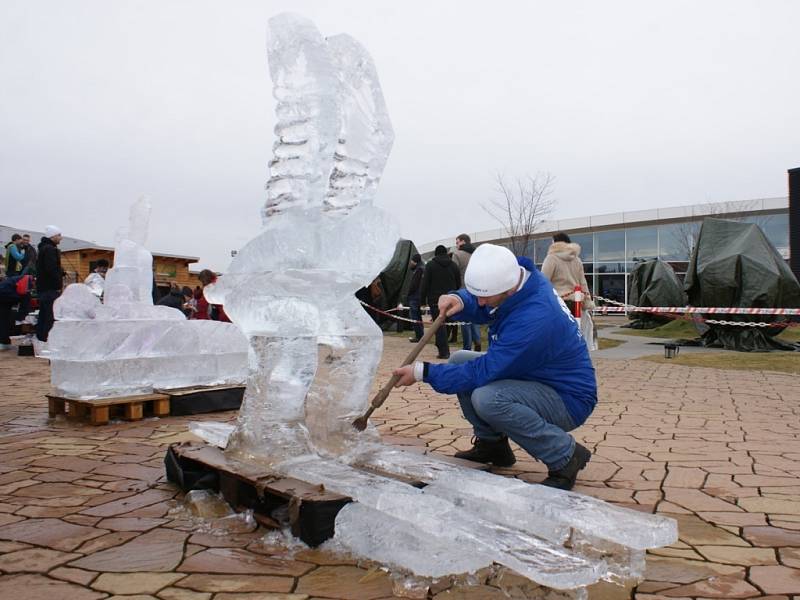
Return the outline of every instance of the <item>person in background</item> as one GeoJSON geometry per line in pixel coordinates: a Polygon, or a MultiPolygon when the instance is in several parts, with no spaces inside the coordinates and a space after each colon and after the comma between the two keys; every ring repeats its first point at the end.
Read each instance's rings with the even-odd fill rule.
{"type": "Polygon", "coordinates": [[[110,265],[109,261],[105,259],[99,259],[95,264],[95,268],[87,277],[84,281],[84,283],[90,290],[93,294],[100,298],[102,298],[104,292],[105,278],[110,265]]]}
{"type": "Polygon", "coordinates": [[[13,234],[10,242],[5,247],[6,252],[5,263],[6,276],[10,277],[22,274],[26,260],[23,238],[19,233],[13,234]]]}
{"type": "MultiPolygon", "coordinates": [[[[456,243],[457,249],[453,253],[453,261],[459,269],[462,283],[470,259],[475,249],[468,234],[463,233],[456,237],[456,243]]],[[[464,350],[473,350],[479,352],[481,351],[481,338],[480,325],[473,323],[468,323],[461,326],[464,350]]]]}
{"type": "MultiPolygon", "coordinates": [[[[205,320],[217,320],[227,322],[231,322],[225,313],[222,305],[213,304],[209,304],[204,295],[205,294],[201,294],[197,301],[197,307],[191,318],[205,320]]],[[[210,284],[214,283],[218,276],[212,271],[208,269],[204,269],[199,274],[199,278],[203,288],[210,284]]]]}
{"type": "Polygon", "coordinates": [[[23,241],[23,245],[25,253],[25,257],[22,274],[27,274],[36,275],[36,265],[38,253],[32,243],[30,234],[27,233],[22,235],[23,241]]]}
{"type": "Polygon", "coordinates": [[[409,266],[412,273],[408,293],[409,315],[412,320],[417,321],[413,326],[414,336],[408,339],[411,342],[416,343],[421,339],[424,333],[424,329],[422,323],[421,302],[420,289],[425,266],[422,260],[420,254],[417,253],[411,256],[409,266]]]}
{"type": "MultiPolygon", "coordinates": [[[[422,279],[420,294],[421,300],[427,303],[430,309],[431,315],[434,320],[438,317],[439,313],[438,301],[440,296],[459,288],[461,283],[460,274],[458,268],[448,255],[447,248],[439,244],[434,250],[434,258],[426,264],[422,279]]],[[[437,358],[446,359],[450,357],[447,328],[443,326],[436,331],[436,344],[438,351],[437,358]]]]}
{"type": "Polygon", "coordinates": [[[29,275],[18,275],[7,277],[0,282],[0,350],[9,350],[13,348],[10,337],[14,326],[14,322],[17,318],[22,317],[28,313],[29,309],[30,296],[33,286],[33,277],[29,275]],[[19,304],[18,311],[13,309],[19,304]]]}
{"type": "Polygon", "coordinates": [[[572,243],[567,233],[559,232],[553,235],[553,244],[549,247],[547,255],[542,265],[541,272],[552,284],[558,294],[562,298],[572,314],[575,314],[575,306],[574,293],[577,286],[583,291],[584,297],[582,304],[583,310],[592,310],[594,306],[580,257],[581,248],[578,244],[572,243]]]}
{"type": "Polygon", "coordinates": [[[36,335],[39,341],[46,342],[50,330],[54,323],[53,304],[60,295],[63,285],[64,272],[61,266],[61,256],[58,246],[62,239],[62,231],[56,226],[50,225],[45,228],[45,234],[38,245],[37,270],[37,295],[39,306],[39,313],[36,328],[36,335]]]}
{"type": "Polygon", "coordinates": [[[184,313],[190,319],[191,311],[186,307],[193,299],[193,291],[187,286],[181,287],[175,282],[171,282],[170,287],[170,293],[161,298],[156,305],[168,306],[184,313]]]}

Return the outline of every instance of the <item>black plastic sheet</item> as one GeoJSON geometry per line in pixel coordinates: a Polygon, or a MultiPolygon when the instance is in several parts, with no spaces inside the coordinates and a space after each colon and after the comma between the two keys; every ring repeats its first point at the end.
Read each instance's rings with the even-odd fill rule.
{"type": "MultiPolygon", "coordinates": [[[[631,272],[629,276],[628,304],[641,307],[676,307],[685,306],[686,300],[682,284],[669,264],[656,259],[639,263],[631,272]]],[[[630,312],[629,317],[631,321],[628,326],[635,329],[649,329],[657,327],[671,321],[668,317],[661,316],[646,312],[630,312]]]]}
{"type": "MultiPolygon", "coordinates": [[[[704,220],[686,275],[685,286],[689,304],[698,307],[786,308],[800,308],[800,285],[784,260],[759,227],[755,224],[709,218],[704,220]]],[[[762,327],[711,325],[702,338],[704,345],[742,351],[795,350],[797,346],[775,338],[783,329],[779,327],[762,327]]],[[[753,315],[719,315],[708,318],[740,322],[784,323],[791,319],[785,316],[753,315]]]]}

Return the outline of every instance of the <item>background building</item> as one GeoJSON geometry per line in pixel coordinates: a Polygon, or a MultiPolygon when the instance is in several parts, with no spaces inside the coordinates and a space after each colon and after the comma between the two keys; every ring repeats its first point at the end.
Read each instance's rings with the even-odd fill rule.
{"type": "MultiPolygon", "coordinates": [[[[62,267],[66,273],[67,282],[82,282],[95,267],[98,260],[105,258],[113,267],[114,248],[99,245],[89,241],[64,236],[59,246],[62,258],[62,267]]],[[[153,252],[153,268],[159,296],[169,292],[170,283],[174,282],[181,286],[188,286],[193,289],[200,283],[196,273],[189,270],[190,265],[199,261],[198,257],[153,252]]],[[[0,242],[3,246],[10,241],[13,233],[30,234],[33,246],[37,246],[43,235],[39,232],[0,225],[0,242]]]]}
{"type": "MultiPolygon", "coordinates": [[[[785,260],[789,258],[789,221],[788,198],[782,197],[635,211],[542,222],[524,252],[540,267],[552,242],[551,235],[559,230],[567,233],[582,249],[581,257],[589,284],[594,294],[622,302],[627,300],[627,277],[636,262],[656,258],[669,262],[682,280],[687,268],[689,257],[703,218],[712,217],[757,223],[785,260]]],[[[512,247],[504,229],[494,229],[469,234],[476,245],[487,242],[512,247]]],[[[441,244],[453,249],[456,235],[463,232],[456,231],[451,238],[421,244],[420,251],[426,260],[432,256],[434,247],[441,244]]]]}

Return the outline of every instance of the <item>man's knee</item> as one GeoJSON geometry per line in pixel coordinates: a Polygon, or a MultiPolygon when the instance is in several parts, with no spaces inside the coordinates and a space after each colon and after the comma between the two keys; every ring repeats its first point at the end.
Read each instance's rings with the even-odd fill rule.
{"type": "Polygon", "coordinates": [[[491,384],[486,386],[474,389],[471,395],[471,402],[474,410],[480,417],[488,422],[501,415],[508,404],[507,400],[501,390],[491,384]]]}
{"type": "Polygon", "coordinates": [[[461,364],[477,358],[481,353],[465,350],[459,350],[453,353],[452,353],[448,361],[448,364],[461,364]]]}

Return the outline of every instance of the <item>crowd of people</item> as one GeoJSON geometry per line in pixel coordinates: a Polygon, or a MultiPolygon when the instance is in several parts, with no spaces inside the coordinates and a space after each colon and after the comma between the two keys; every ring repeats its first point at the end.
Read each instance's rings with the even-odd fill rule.
{"type": "MultiPolygon", "coordinates": [[[[65,285],[66,275],[61,263],[61,252],[59,248],[63,235],[60,227],[48,225],[37,246],[33,247],[30,234],[13,234],[10,241],[3,246],[2,271],[0,275],[0,350],[12,350],[11,338],[17,322],[23,321],[34,308],[38,308],[35,329],[36,338],[41,342],[47,342],[49,333],[55,322],[53,307],[65,285]]],[[[206,268],[197,275],[201,284],[194,289],[172,282],[168,294],[160,298],[154,277],[153,282],[153,303],[174,308],[181,311],[188,319],[204,319],[230,322],[221,305],[208,304],[203,294],[203,288],[217,280],[217,274],[206,268]]],[[[108,260],[100,259],[94,263],[92,271],[83,282],[93,294],[102,299],[104,292],[106,274],[111,266],[108,260]]]]}

